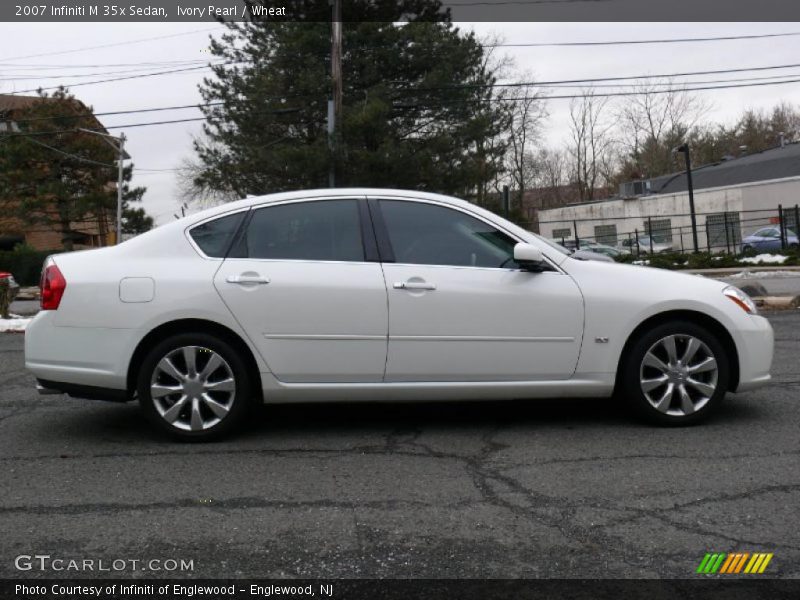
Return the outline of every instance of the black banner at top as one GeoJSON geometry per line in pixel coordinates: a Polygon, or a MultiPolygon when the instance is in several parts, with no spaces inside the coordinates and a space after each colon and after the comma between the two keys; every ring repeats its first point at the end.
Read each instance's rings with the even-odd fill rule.
{"type": "Polygon", "coordinates": [[[341,1],[343,21],[380,21],[439,20],[444,12],[455,22],[511,22],[516,21],[539,22],[773,22],[800,21],[800,2],[790,0],[439,0],[440,7],[431,7],[435,0],[116,0],[4,0],[0,5],[0,22],[206,22],[218,20],[330,21],[332,3],[341,1]]]}

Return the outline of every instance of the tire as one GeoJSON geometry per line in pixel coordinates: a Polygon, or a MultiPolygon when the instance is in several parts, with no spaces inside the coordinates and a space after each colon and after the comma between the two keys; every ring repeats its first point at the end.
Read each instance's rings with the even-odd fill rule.
{"type": "Polygon", "coordinates": [[[175,334],[159,343],[144,358],[137,379],[137,391],[141,407],[146,417],[159,429],[178,440],[198,442],[215,440],[234,431],[242,422],[252,404],[252,383],[245,364],[235,349],[227,342],[215,336],[203,333],[175,334]]]}
{"type": "Polygon", "coordinates": [[[623,358],[620,375],[620,390],[625,401],[637,415],[654,424],[665,426],[679,426],[695,424],[706,420],[718,409],[728,389],[730,370],[727,354],[717,337],[707,329],[692,322],[675,320],[657,326],[645,332],[635,340],[623,358]]]}

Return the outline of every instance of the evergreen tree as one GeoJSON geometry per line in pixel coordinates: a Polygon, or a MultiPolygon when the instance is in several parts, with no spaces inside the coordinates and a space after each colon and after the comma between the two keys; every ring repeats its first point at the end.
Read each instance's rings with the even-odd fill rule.
{"type": "MultiPolygon", "coordinates": [[[[96,223],[101,235],[115,230],[116,195],[113,183],[117,178],[117,151],[101,137],[80,131],[80,128],[97,129],[97,122],[91,110],[76,99],[63,87],[50,95],[40,91],[40,99],[14,117],[20,131],[8,133],[0,146],[0,204],[7,213],[27,225],[58,231],[61,235],[64,250],[72,250],[78,236],[76,224],[96,223]]],[[[130,188],[126,185],[123,191],[123,211],[129,215],[142,210],[128,207],[129,202],[140,202],[146,188],[130,188]]],[[[133,164],[123,170],[123,180],[129,183],[133,172],[133,164]]],[[[143,214],[134,216],[140,229],[147,225],[147,217],[143,214]]]]}
{"type": "MultiPolygon", "coordinates": [[[[331,25],[326,22],[280,22],[254,19],[251,23],[227,23],[228,32],[218,41],[212,41],[211,52],[220,62],[213,66],[214,77],[205,79],[200,89],[206,108],[205,138],[194,143],[201,163],[193,179],[194,189],[238,196],[328,186],[330,166],[334,166],[337,186],[357,185],[429,190],[479,199],[500,170],[504,144],[490,143],[506,130],[509,110],[492,102],[494,77],[484,58],[484,50],[472,34],[464,34],[454,26],[438,0],[400,0],[384,1],[352,0],[345,3],[342,62],[343,82],[343,110],[331,153],[327,130],[327,102],[331,95],[330,61],[331,25]],[[408,22],[398,23],[404,16],[411,16],[408,22]]],[[[307,0],[308,14],[329,15],[328,0],[307,0]]]]}

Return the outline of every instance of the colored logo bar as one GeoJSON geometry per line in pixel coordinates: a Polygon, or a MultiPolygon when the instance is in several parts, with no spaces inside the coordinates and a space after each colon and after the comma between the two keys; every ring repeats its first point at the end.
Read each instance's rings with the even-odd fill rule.
{"type": "Polygon", "coordinates": [[[695,573],[706,574],[757,574],[764,573],[769,563],[774,555],[773,553],[753,553],[742,552],[738,553],[706,553],[695,573]]]}

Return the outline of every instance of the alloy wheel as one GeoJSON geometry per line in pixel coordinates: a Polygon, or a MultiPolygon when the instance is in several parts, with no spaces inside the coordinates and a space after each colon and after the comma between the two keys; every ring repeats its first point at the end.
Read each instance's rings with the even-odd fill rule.
{"type": "Polygon", "coordinates": [[[170,351],[155,366],[150,383],[150,396],[159,415],[173,427],[185,431],[202,431],[212,428],[227,416],[233,406],[236,393],[236,383],[233,371],[226,360],[211,349],[199,346],[185,346],[170,351]]]}
{"type": "Polygon", "coordinates": [[[640,368],[640,387],[646,399],[656,410],[671,416],[687,416],[700,410],[709,402],[717,388],[719,369],[715,356],[706,344],[698,338],[685,334],[672,334],[659,340],[645,353],[640,368]]]}

